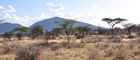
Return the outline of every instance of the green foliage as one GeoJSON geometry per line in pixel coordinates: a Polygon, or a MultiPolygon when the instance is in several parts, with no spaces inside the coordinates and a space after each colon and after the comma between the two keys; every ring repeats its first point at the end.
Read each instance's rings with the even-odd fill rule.
{"type": "Polygon", "coordinates": [[[113,30],[115,25],[123,22],[124,21],[128,21],[126,19],[118,18],[113,19],[111,18],[104,18],[101,20],[107,22],[109,26],[112,30],[112,34],[113,34],[113,30]]]}
{"type": "Polygon", "coordinates": [[[64,33],[66,34],[68,38],[67,37],[68,41],[68,43],[70,38],[68,37],[73,34],[75,30],[73,29],[76,22],[75,20],[66,20],[68,21],[64,21],[64,22],[60,24],[59,22],[54,22],[57,24],[62,28],[64,33]]]}
{"type": "Polygon", "coordinates": [[[23,38],[23,33],[16,33],[18,40],[21,40],[22,36],[23,38]]]}
{"type": "Polygon", "coordinates": [[[121,30],[121,28],[119,27],[114,27],[114,30],[121,30]]]}
{"type": "Polygon", "coordinates": [[[30,31],[30,35],[31,35],[33,39],[38,38],[38,36],[44,35],[43,34],[43,30],[44,30],[42,25],[35,25],[37,26],[33,26],[30,31]]]}
{"type": "Polygon", "coordinates": [[[91,28],[87,26],[80,26],[75,28],[76,31],[75,36],[77,39],[84,38],[88,33],[92,31],[92,28],[91,28]]]}
{"type": "Polygon", "coordinates": [[[129,36],[131,36],[131,32],[135,30],[137,27],[136,25],[131,23],[128,23],[123,25],[128,32],[129,36]]]}
{"type": "Polygon", "coordinates": [[[114,28],[115,25],[123,22],[124,21],[128,21],[126,19],[118,18],[113,19],[109,18],[103,18],[102,20],[108,23],[111,28],[114,28]]]}
{"type": "Polygon", "coordinates": [[[10,32],[6,32],[2,35],[3,37],[8,39],[11,40],[11,38],[14,34],[11,30],[10,32]]]}
{"type": "Polygon", "coordinates": [[[127,23],[127,24],[122,25],[126,28],[124,29],[134,29],[138,27],[136,25],[131,23],[127,23]]]}
{"type": "Polygon", "coordinates": [[[28,30],[28,28],[26,27],[18,27],[13,30],[15,32],[18,39],[19,40],[21,40],[24,35],[25,35],[28,30]]]}
{"type": "Polygon", "coordinates": [[[18,27],[13,30],[15,31],[26,32],[28,31],[28,28],[26,27],[18,27]]]}
{"type": "Polygon", "coordinates": [[[79,33],[87,33],[91,31],[93,29],[87,26],[80,26],[75,28],[79,33]]]}
{"type": "Polygon", "coordinates": [[[73,20],[69,20],[71,21],[63,21],[65,22],[60,25],[62,28],[63,30],[64,28],[64,32],[67,34],[65,35],[69,35],[68,36],[72,34],[74,25],[75,25],[75,21],[73,20]]]}
{"type": "Polygon", "coordinates": [[[61,27],[55,28],[51,31],[54,32],[56,36],[57,36],[63,33],[63,29],[61,27]]]}

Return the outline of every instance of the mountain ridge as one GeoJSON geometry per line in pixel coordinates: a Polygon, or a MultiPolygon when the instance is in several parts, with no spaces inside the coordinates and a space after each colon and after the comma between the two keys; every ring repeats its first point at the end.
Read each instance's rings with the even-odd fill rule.
{"type": "MultiPolygon", "coordinates": [[[[47,30],[51,31],[53,28],[59,27],[61,26],[58,26],[55,22],[54,24],[55,21],[62,22],[69,20],[70,20],[72,19],[67,19],[59,17],[54,17],[50,18],[39,21],[35,23],[28,27],[31,28],[33,26],[39,25],[43,25],[43,27],[46,31],[47,30]]],[[[5,32],[10,31],[17,27],[25,27],[17,23],[11,23],[5,22],[7,23],[1,23],[0,26],[0,33],[1,33],[5,32]]],[[[88,23],[77,21],[76,22],[75,27],[82,26],[88,26],[93,29],[98,29],[99,26],[96,26],[88,23]]],[[[102,27],[100,28],[105,28],[103,27],[102,27]]]]}
{"type": "MultiPolygon", "coordinates": [[[[45,29],[48,29],[49,31],[53,29],[53,28],[60,27],[58,25],[54,23],[55,21],[59,22],[63,22],[68,20],[72,20],[71,19],[67,19],[58,17],[54,17],[52,18],[44,19],[44,20],[37,22],[30,26],[30,27],[38,25],[43,25],[45,29]]],[[[98,26],[93,25],[88,23],[77,21],[76,22],[75,27],[82,26],[88,26],[93,29],[98,29],[98,26]]],[[[102,26],[102,28],[103,28],[103,27],[102,26]]]]}
{"type": "Polygon", "coordinates": [[[0,24],[0,33],[2,33],[10,31],[17,27],[25,27],[21,25],[16,23],[9,23],[8,22],[0,24]]]}

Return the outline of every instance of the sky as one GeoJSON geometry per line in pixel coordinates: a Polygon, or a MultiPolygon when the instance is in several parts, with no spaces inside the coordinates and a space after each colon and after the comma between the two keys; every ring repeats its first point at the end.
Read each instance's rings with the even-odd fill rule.
{"type": "Polygon", "coordinates": [[[77,19],[75,20],[88,23],[98,26],[108,27],[107,23],[102,21],[103,18],[124,18],[128,20],[127,23],[132,23],[139,24],[140,22],[140,0],[0,0],[0,20],[5,20],[5,22],[16,23],[18,23],[24,26],[28,26],[27,27],[38,21],[40,21],[44,19],[47,19],[53,17],[60,17],[70,19],[77,19]]]}

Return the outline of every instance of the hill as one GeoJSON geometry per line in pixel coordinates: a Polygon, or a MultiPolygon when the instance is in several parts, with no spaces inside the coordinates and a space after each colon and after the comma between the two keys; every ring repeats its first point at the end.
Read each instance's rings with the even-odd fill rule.
{"type": "MultiPolygon", "coordinates": [[[[30,26],[30,27],[38,25],[43,25],[45,29],[49,30],[49,31],[53,29],[54,28],[59,27],[55,22],[54,24],[55,21],[59,22],[63,22],[71,19],[67,19],[58,17],[52,17],[54,18],[45,19],[41,21],[37,22],[30,26]]],[[[90,24],[78,21],[76,21],[76,23],[75,27],[80,26],[88,26],[92,28],[93,29],[97,29],[99,27],[91,24],[90,24]]]]}
{"type": "Polygon", "coordinates": [[[0,33],[7,32],[12,30],[17,27],[23,27],[23,26],[19,24],[7,23],[4,23],[0,24],[0,33]]]}

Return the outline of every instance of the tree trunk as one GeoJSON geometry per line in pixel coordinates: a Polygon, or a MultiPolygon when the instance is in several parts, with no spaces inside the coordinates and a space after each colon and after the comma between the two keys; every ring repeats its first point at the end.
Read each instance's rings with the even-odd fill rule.
{"type": "Polygon", "coordinates": [[[11,37],[8,37],[9,41],[11,40],[11,37]]]}
{"type": "Polygon", "coordinates": [[[114,35],[114,29],[113,28],[111,29],[112,35],[114,35]]]}
{"type": "Polygon", "coordinates": [[[128,30],[128,33],[130,37],[131,35],[131,30],[128,30]]]}
{"type": "Polygon", "coordinates": [[[68,36],[67,35],[68,43],[70,43],[70,37],[68,36]]]}
{"type": "Polygon", "coordinates": [[[114,35],[114,24],[111,28],[112,35],[114,35]]]}

